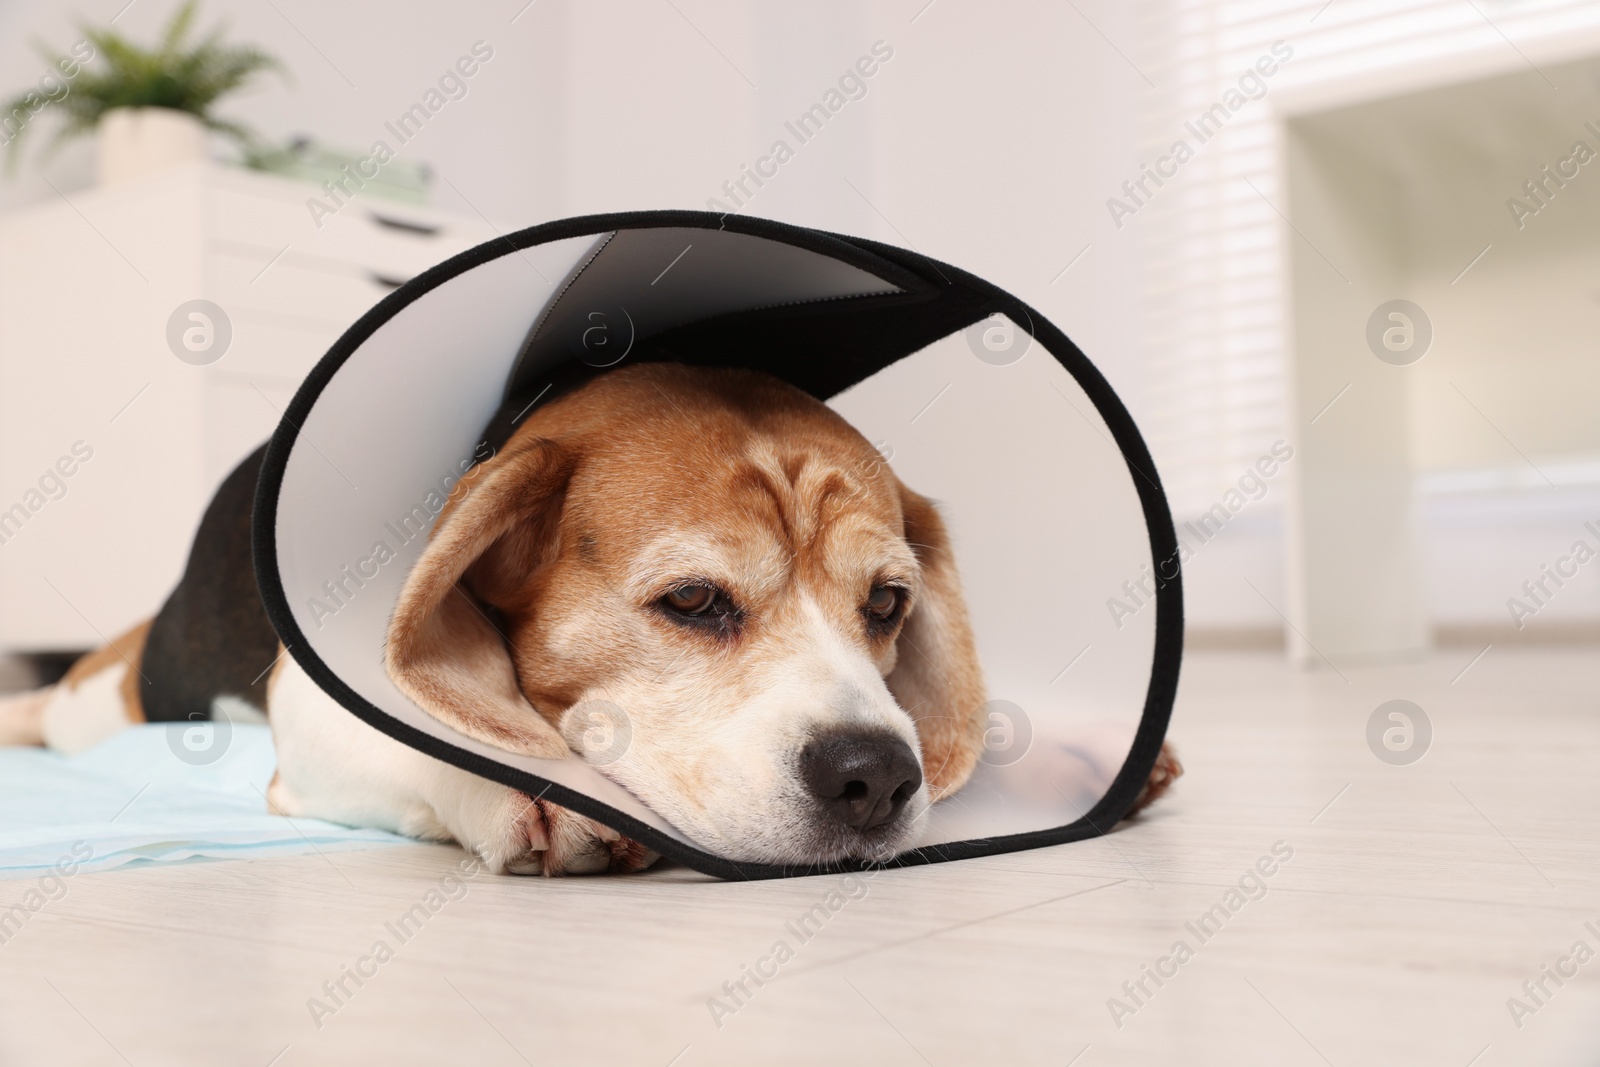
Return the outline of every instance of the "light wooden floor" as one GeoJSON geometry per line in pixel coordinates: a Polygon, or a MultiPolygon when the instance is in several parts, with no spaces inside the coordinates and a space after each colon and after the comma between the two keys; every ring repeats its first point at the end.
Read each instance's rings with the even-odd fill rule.
{"type": "MultiPolygon", "coordinates": [[[[1599,951],[1600,863],[1600,652],[1494,650],[1453,683],[1473,652],[1448,650],[1419,665],[1295,674],[1269,654],[1209,653],[1190,657],[1173,732],[1190,772],[1159,813],[1102,841],[877,876],[806,944],[784,927],[839,886],[837,878],[720,885],[676,868],[629,879],[549,880],[479,877],[403,944],[389,929],[462,855],[439,846],[78,876],[0,952],[0,1064],[570,1064],[1077,1064],[1439,1065],[1449,1067],[1600,1063],[1600,958],[1515,1024],[1506,1002],[1581,939],[1599,951]],[[1412,767],[1386,766],[1369,751],[1363,731],[1372,709],[1393,696],[1417,701],[1435,724],[1431,751],[1412,767]],[[1280,839],[1294,856],[1203,945],[1187,928],[1280,839]],[[783,938],[796,954],[718,1028],[706,1001],[783,938]],[[1194,955],[1117,1026],[1106,1004],[1121,988],[1182,938],[1194,955]],[[383,939],[395,952],[336,1012],[315,1023],[306,1001],[383,939]]],[[[26,883],[0,883],[1,906],[26,883]]]]}

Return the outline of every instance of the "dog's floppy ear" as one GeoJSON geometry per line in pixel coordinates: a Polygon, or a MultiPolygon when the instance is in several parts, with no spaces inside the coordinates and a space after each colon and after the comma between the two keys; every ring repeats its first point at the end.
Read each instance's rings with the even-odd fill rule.
{"type": "Polygon", "coordinates": [[[573,461],[555,442],[535,438],[482,464],[469,490],[452,500],[435,527],[430,542],[406,580],[389,624],[385,650],[385,666],[397,687],[431,715],[464,734],[512,752],[556,758],[568,753],[559,735],[524,698],[501,626],[475,599],[474,592],[490,597],[517,589],[554,551],[554,536],[573,461]]]}
{"type": "Polygon", "coordinates": [[[934,800],[960,789],[972,772],[982,745],[982,706],[985,700],[982,673],[946,527],[932,502],[900,484],[905,537],[919,560],[923,578],[897,642],[896,664],[885,681],[898,703],[914,719],[921,744],[925,776],[934,800]]]}

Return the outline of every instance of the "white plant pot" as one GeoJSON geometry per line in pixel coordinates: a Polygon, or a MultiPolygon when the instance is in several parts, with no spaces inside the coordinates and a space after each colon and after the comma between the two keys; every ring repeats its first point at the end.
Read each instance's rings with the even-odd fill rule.
{"type": "Polygon", "coordinates": [[[100,186],[117,184],[178,165],[207,159],[207,130],[195,115],[166,108],[114,108],[101,118],[97,131],[97,179],[100,186]]]}

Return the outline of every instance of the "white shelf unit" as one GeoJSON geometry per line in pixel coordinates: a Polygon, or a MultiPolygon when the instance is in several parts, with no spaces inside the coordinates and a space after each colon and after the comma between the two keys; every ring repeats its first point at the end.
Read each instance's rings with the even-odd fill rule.
{"type": "Polygon", "coordinates": [[[395,286],[437,262],[497,235],[487,222],[360,196],[317,225],[306,203],[317,187],[260,174],[195,163],[114,187],[74,192],[0,221],[0,651],[30,652],[88,648],[153,614],[178,579],[199,516],[217,485],[236,463],[269,436],[301,379],[344,330],[395,286]],[[180,305],[197,298],[220,305],[231,323],[232,341],[222,358],[201,367],[179,360],[167,343],[167,320],[180,305]]]}

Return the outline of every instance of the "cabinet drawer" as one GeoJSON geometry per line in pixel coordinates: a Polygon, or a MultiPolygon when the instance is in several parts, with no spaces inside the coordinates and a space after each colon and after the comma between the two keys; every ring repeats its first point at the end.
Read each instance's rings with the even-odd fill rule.
{"type": "Polygon", "coordinates": [[[407,278],[457,253],[497,235],[488,226],[455,218],[448,220],[408,205],[358,198],[334,215],[322,216],[318,227],[304,203],[216,188],[211,194],[210,238],[215,242],[244,244],[270,250],[273,255],[288,245],[292,251],[363,265],[386,274],[407,278]]]}
{"type": "Polygon", "coordinates": [[[232,317],[253,313],[280,318],[315,330],[330,327],[341,332],[395,287],[377,272],[357,265],[303,260],[287,252],[273,261],[273,253],[250,256],[215,249],[207,257],[206,270],[207,288],[212,298],[232,317]]]}

